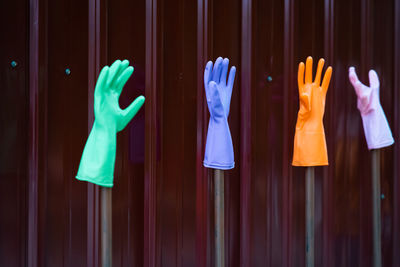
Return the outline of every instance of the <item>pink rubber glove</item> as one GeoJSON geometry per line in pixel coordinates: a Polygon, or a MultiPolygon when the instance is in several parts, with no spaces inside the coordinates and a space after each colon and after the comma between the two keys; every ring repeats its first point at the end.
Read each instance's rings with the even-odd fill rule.
{"type": "Polygon", "coordinates": [[[358,78],[354,67],[349,67],[349,78],[354,88],[358,98],[357,106],[360,111],[362,118],[365,136],[369,150],[383,148],[392,145],[394,141],[392,134],[379,99],[379,87],[380,85],[377,73],[373,70],[369,71],[370,88],[361,83],[358,78]]]}

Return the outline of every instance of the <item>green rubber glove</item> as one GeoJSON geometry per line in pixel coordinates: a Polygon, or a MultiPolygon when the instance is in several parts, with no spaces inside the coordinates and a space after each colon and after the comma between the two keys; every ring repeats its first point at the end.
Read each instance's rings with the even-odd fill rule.
{"type": "Polygon", "coordinates": [[[119,106],[119,98],[122,91],[123,87],[133,72],[133,67],[129,65],[129,60],[122,61],[118,60],[113,63],[111,67],[105,66],[101,71],[95,87],[94,98],[94,110],[95,120],[84,149],[76,179],[89,182],[106,187],[112,187],[116,154],[116,137],[117,133],[125,128],[141,107],[145,100],[144,96],[137,97],[126,109],[122,110],[119,106]]]}

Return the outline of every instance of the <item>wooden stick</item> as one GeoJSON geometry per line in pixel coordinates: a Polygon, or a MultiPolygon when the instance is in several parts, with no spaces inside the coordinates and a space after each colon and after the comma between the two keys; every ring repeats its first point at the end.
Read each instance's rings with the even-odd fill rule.
{"type": "Polygon", "coordinates": [[[307,167],[306,172],[306,203],[305,207],[306,233],[306,267],[314,267],[314,217],[315,219],[314,212],[314,167],[307,167]]]}
{"type": "Polygon", "coordinates": [[[214,173],[214,203],[215,231],[215,267],[224,267],[224,208],[224,174],[222,170],[218,170],[216,169],[214,173]]]}
{"type": "Polygon", "coordinates": [[[381,203],[380,184],[380,151],[381,150],[377,149],[372,151],[372,189],[373,197],[372,195],[373,215],[373,259],[374,267],[382,267],[381,250],[381,206],[380,208],[381,203]]]}
{"type": "Polygon", "coordinates": [[[102,267],[112,267],[112,188],[101,187],[101,229],[102,259],[102,267]]]}

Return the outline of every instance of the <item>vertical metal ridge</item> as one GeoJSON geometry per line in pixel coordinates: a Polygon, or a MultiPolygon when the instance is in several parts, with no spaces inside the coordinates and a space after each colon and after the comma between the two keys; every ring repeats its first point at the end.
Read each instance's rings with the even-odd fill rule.
{"type": "Polygon", "coordinates": [[[29,0],[30,11],[29,16],[30,20],[29,27],[29,120],[28,167],[28,242],[28,267],[34,267],[38,266],[38,192],[39,146],[39,70],[39,24],[39,0],[29,0]]]}
{"type": "Polygon", "coordinates": [[[196,244],[196,261],[198,267],[202,267],[206,266],[207,258],[207,239],[208,207],[207,203],[208,195],[208,180],[206,174],[206,169],[202,166],[205,142],[207,117],[207,111],[205,107],[203,81],[203,71],[208,55],[208,0],[198,0],[197,3],[197,127],[196,160],[196,244]]]}
{"type": "Polygon", "coordinates": [[[293,131],[289,127],[291,107],[290,106],[290,90],[294,90],[293,76],[294,36],[294,4],[293,0],[285,0],[284,7],[284,76],[287,79],[284,79],[283,108],[284,125],[283,134],[284,134],[283,141],[283,180],[282,184],[283,188],[282,197],[282,215],[283,226],[282,237],[282,266],[287,267],[291,266],[291,227],[290,218],[292,206],[291,187],[292,169],[289,155],[290,151],[289,145],[294,141],[290,139],[289,131],[293,131]]]}
{"type": "Polygon", "coordinates": [[[27,145],[28,156],[27,169],[28,176],[27,187],[27,227],[27,266],[34,267],[43,265],[44,259],[43,240],[42,235],[44,231],[44,222],[43,215],[46,208],[46,196],[42,195],[39,199],[40,190],[44,188],[46,181],[46,173],[47,161],[43,159],[47,150],[47,4],[47,0],[31,0],[26,4],[29,4],[29,26],[28,35],[29,81],[27,85],[29,92],[28,136],[27,145]]]}
{"type": "MultiPolygon", "coordinates": [[[[184,70],[185,52],[185,7],[185,3],[183,0],[179,0],[179,6],[177,12],[179,23],[180,48],[182,52],[179,56],[178,64],[179,76],[177,86],[180,93],[180,98],[181,104],[179,108],[181,114],[185,114],[185,85],[184,81],[187,76],[184,70]]],[[[176,227],[177,231],[176,238],[177,245],[176,258],[176,267],[181,267],[183,263],[183,231],[182,229],[184,224],[183,220],[184,216],[183,211],[183,207],[184,199],[183,201],[184,179],[184,175],[185,169],[181,167],[180,173],[178,178],[177,176],[176,198],[177,202],[176,209],[176,227]]],[[[182,121],[182,127],[180,131],[181,138],[180,143],[180,151],[179,149],[180,160],[184,163],[185,143],[185,124],[186,122],[184,117],[181,117],[182,121]]]]}
{"type": "MultiPolygon", "coordinates": [[[[93,108],[94,104],[94,90],[97,78],[102,66],[107,62],[107,47],[108,42],[107,29],[107,0],[89,0],[88,19],[88,134],[90,131],[94,121],[94,112],[93,108]]],[[[87,266],[100,266],[100,197],[99,186],[95,185],[91,183],[87,183],[87,197],[88,201],[87,206],[88,210],[87,219],[87,266]]]]}
{"type": "Polygon", "coordinates": [[[157,93],[156,89],[157,81],[157,9],[158,0],[146,0],[146,55],[145,78],[145,94],[147,98],[145,108],[146,117],[145,118],[145,136],[147,136],[145,146],[145,176],[144,223],[144,266],[149,267],[156,267],[156,204],[157,198],[156,194],[157,190],[156,184],[157,166],[157,137],[158,133],[157,124],[157,93]]]}
{"type": "MultiPolygon", "coordinates": [[[[360,235],[359,240],[360,244],[359,263],[362,267],[372,261],[372,220],[372,215],[370,211],[372,207],[370,192],[372,193],[370,179],[366,179],[366,181],[360,184],[360,217],[359,221],[360,229],[360,235]]],[[[360,50],[361,54],[360,65],[360,75],[362,80],[366,80],[364,74],[367,72],[371,65],[371,52],[370,47],[371,25],[372,23],[370,13],[370,6],[371,0],[361,1],[361,32],[361,45],[360,50]]]]}
{"type": "MultiPolygon", "coordinates": [[[[323,218],[322,235],[323,245],[322,256],[323,266],[330,267],[331,266],[331,235],[330,231],[331,227],[332,199],[331,191],[333,187],[334,167],[325,167],[323,170],[323,209],[323,218]]],[[[324,11],[324,52],[328,65],[332,66],[334,58],[334,0],[325,0],[324,11]]],[[[332,132],[328,135],[334,136],[332,131],[334,128],[333,124],[334,120],[334,99],[332,96],[329,102],[329,121],[330,123],[329,128],[332,132]]],[[[328,138],[327,144],[328,146],[328,152],[334,150],[333,142],[333,138],[328,138]]],[[[334,153],[330,152],[329,163],[331,166],[335,166],[334,159],[335,161],[334,153]]],[[[334,85],[335,78],[333,78],[330,85],[331,89],[335,90],[334,85]]]]}
{"type": "Polygon", "coordinates": [[[240,229],[240,266],[250,266],[250,213],[250,209],[251,177],[251,106],[252,54],[252,0],[242,0],[241,47],[241,83],[240,92],[241,110],[240,147],[240,229]]]}
{"type": "Polygon", "coordinates": [[[364,73],[367,71],[371,64],[371,54],[372,56],[371,49],[371,23],[372,25],[371,18],[371,1],[369,0],[363,0],[365,1],[361,1],[361,72],[364,73]]]}

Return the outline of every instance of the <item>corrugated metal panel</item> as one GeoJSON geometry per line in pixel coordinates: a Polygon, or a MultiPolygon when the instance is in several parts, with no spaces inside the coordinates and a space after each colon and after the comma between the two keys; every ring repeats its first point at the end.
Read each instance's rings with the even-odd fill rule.
{"type": "MultiPolygon", "coordinates": [[[[5,117],[0,122],[3,129],[17,129],[13,140],[21,140],[13,149],[3,150],[1,158],[17,158],[18,165],[2,164],[0,170],[4,193],[0,207],[0,231],[7,231],[13,239],[0,239],[0,246],[9,250],[0,254],[0,263],[22,266],[99,266],[99,202],[98,187],[73,180],[88,131],[93,121],[93,89],[100,67],[119,58],[128,58],[136,69],[120,100],[123,107],[143,92],[147,97],[145,107],[119,136],[113,206],[113,260],[115,266],[211,266],[214,258],[212,173],[202,167],[208,111],[204,101],[203,68],[207,60],[221,56],[228,57],[238,68],[231,106],[230,123],[234,143],[236,167],[225,175],[226,262],[228,266],[304,266],[304,169],[290,166],[298,104],[296,77],[297,64],[308,56],[325,57],[327,65],[333,66],[333,77],[328,93],[324,123],[326,132],[330,165],[316,169],[316,226],[316,266],[372,266],[371,157],[366,147],[355,95],[347,77],[348,66],[355,65],[365,83],[369,68],[376,68],[381,80],[381,100],[396,140],[399,140],[400,8],[398,1],[286,0],[219,0],[177,1],[155,0],[71,1],[19,0],[3,4],[5,22],[15,17],[32,23],[12,23],[0,29],[1,36],[9,36],[3,42],[0,85],[9,100],[3,107],[3,113],[13,112],[13,107],[20,107],[18,117],[5,117]],[[10,58],[19,58],[18,67],[10,70],[10,58]],[[16,205],[10,215],[8,202],[16,205]],[[66,76],[65,68],[71,69],[71,74],[66,76]]],[[[399,147],[398,143],[383,150],[381,160],[383,266],[399,266],[400,258],[397,252],[400,246],[399,147]]],[[[12,143],[4,130],[0,140],[5,146],[12,143]]]]}

